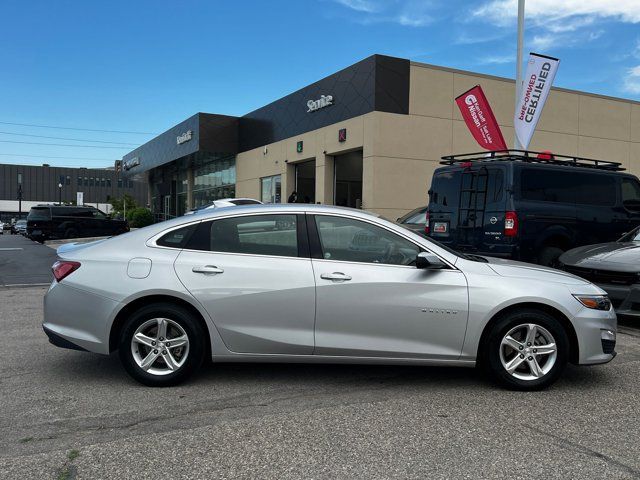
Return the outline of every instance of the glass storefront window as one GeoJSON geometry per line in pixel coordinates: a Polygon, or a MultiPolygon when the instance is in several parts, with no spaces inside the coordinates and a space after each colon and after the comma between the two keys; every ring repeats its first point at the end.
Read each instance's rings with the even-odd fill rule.
{"type": "Polygon", "coordinates": [[[261,179],[261,201],[264,203],[281,203],[281,175],[274,175],[276,176],[265,177],[261,179]]]}

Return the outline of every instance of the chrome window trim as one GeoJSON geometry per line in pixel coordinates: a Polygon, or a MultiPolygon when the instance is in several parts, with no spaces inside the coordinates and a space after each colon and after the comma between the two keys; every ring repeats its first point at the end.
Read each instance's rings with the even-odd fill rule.
{"type": "MultiPolygon", "coordinates": [[[[164,230],[148,239],[146,243],[148,247],[154,248],[185,251],[189,252],[212,253],[223,255],[238,255],[252,257],[285,258],[290,259],[313,260],[310,258],[295,256],[285,256],[228,252],[223,252],[208,250],[197,250],[174,247],[161,246],[156,243],[159,238],[175,230],[207,221],[215,221],[231,217],[257,216],[274,215],[294,215],[303,214],[313,216],[333,216],[341,218],[346,218],[367,223],[376,227],[381,228],[406,240],[413,244],[421,250],[425,250],[437,256],[450,268],[444,269],[438,271],[460,271],[455,265],[440,255],[429,248],[416,242],[416,241],[401,232],[393,230],[384,225],[373,222],[359,216],[333,212],[319,212],[309,211],[302,209],[292,209],[294,210],[283,212],[250,212],[234,213],[231,211],[223,215],[218,215],[212,218],[203,218],[184,223],[164,230]]],[[[368,262],[359,262],[343,260],[319,259],[312,259],[325,262],[338,262],[347,264],[389,266],[416,269],[416,266],[387,264],[368,262]]],[[[398,227],[398,229],[407,230],[403,227],[398,227]]]]}
{"type": "Polygon", "coordinates": [[[259,257],[280,258],[306,260],[311,260],[310,257],[272,255],[262,254],[252,254],[237,252],[225,252],[210,250],[197,250],[184,248],[161,246],[156,243],[159,238],[175,230],[189,226],[197,223],[201,223],[211,221],[211,222],[224,219],[248,216],[256,216],[291,215],[295,216],[299,214],[304,214],[304,212],[285,212],[287,213],[275,212],[245,213],[225,215],[189,222],[163,231],[150,238],[147,242],[147,246],[154,248],[177,250],[198,253],[204,253],[224,255],[238,255],[250,257],[259,257]]]}

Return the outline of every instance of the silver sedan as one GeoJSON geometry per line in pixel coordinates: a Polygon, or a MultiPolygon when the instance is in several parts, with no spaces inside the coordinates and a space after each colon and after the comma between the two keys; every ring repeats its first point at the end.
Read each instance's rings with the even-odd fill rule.
{"type": "Polygon", "coordinates": [[[207,357],[216,362],[318,362],[479,366],[506,387],[529,390],[545,388],[558,378],[567,362],[584,365],[607,363],[615,357],[616,317],[605,292],[589,282],[564,272],[516,262],[459,254],[382,218],[358,210],[312,205],[243,206],[174,219],[102,241],[80,245],[65,245],[58,250],[60,260],[52,267],[55,278],[45,297],[43,328],[53,345],[105,354],[118,350],[125,369],[133,378],[149,386],[173,385],[193,374],[207,357]]]}

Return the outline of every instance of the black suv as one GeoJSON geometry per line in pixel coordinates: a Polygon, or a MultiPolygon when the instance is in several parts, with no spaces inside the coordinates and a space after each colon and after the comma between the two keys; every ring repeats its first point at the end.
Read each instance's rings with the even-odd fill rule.
{"type": "Polygon", "coordinates": [[[434,171],[429,197],[427,235],[456,250],[553,266],[563,251],[583,245],[613,241],[640,224],[640,183],[634,175],[622,173],[620,163],[554,155],[546,152],[500,151],[441,157],[443,166],[434,171]]]}
{"type": "Polygon", "coordinates": [[[27,218],[27,236],[34,240],[41,241],[52,239],[74,238],[117,235],[129,231],[128,223],[124,220],[115,220],[96,208],[84,206],[79,207],[75,206],[40,205],[31,208],[27,218]]]}

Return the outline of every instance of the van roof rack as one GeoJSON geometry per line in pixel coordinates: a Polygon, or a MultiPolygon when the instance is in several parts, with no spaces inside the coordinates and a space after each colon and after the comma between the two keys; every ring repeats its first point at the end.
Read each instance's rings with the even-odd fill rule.
{"type": "Polygon", "coordinates": [[[446,165],[450,165],[480,162],[509,161],[517,161],[529,163],[539,163],[556,165],[592,168],[611,171],[624,171],[625,169],[621,163],[609,161],[591,159],[582,157],[561,155],[545,151],[541,152],[522,150],[498,150],[463,154],[443,156],[440,164],[446,165]]]}

